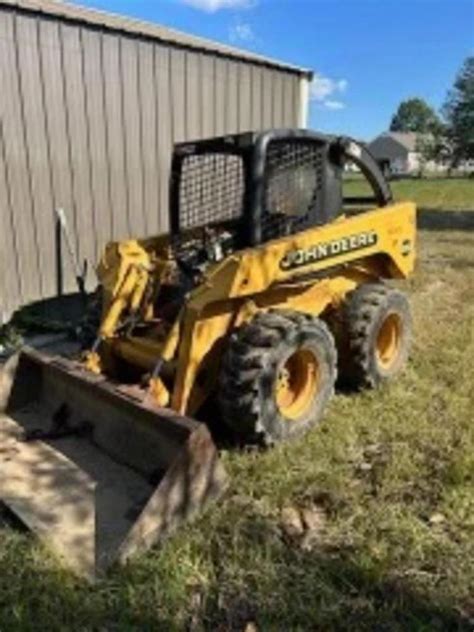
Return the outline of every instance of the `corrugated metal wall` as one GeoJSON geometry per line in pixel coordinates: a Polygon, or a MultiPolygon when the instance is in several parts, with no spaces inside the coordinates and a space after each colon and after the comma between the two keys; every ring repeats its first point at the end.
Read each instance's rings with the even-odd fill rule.
{"type": "Polygon", "coordinates": [[[0,317],[6,318],[20,305],[56,294],[62,283],[64,292],[75,290],[73,271],[65,251],[58,253],[54,208],[64,208],[79,256],[93,267],[106,240],[159,233],[167,230],[167,185],[172,142],[252,129],[298,125],[300,77],[295,73],[156,42],[152,40],[0,7],[0,317]]]}

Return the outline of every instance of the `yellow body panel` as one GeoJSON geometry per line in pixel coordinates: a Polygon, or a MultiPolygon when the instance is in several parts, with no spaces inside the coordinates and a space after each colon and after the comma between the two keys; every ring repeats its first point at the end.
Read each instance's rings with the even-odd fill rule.
{"type": "MultiPolygon", "coordinates": [[[[410,203],[401,203],[341,220],[322,227],[313,228],[297,234],[270,242],[260,247],[242,251],[212,270],[207,279],[208,283],[218,285],[221,281],[226,284],[224,288],[228,298],[241,297],[264,291],[273,284],[314,272],[349,263],[361,257],[366,258],[376,255],[387,255],[386,268],[380,263],[380,276],[391,278],[404,278],[410,274],[414,265],[414,243],[416,227],[416,207],[410,203]],[[357,237],[366,234],[373,234],[376,238],[372,243],[349,250],[351,237],[357,237]],[[339,253],[317,259],[317,247],[322,244],[334,244],[333,249],[340,249],[339,253]],[[229,267],[238,269],[236,275],[229,275],[228,271],[229,267]],[[286,263],[292,260],[293,266],[286,263]],[[346,240],[341,247],[341,240],[346,240]]],[[[207,285],[203,285],[193,293],[190,303],[194,304],[206,299],[209,293],[207,285]]]]}
{"type": "Polygon", "coordinates": [[[159,359],[176,364],[174,378],[169,392],[161,379],[151,376],[150,391],[161,403],[170,400],[171,408],[181,413],[194,414],[214,388],[222,349],[229,332],[252,318],[256,312],[273,308],[291,309],[318,316],[330,308],[337,309],[347,293],[362,283],[375,279],[407,277],[413,271],[415,256],[416,212],[414,204],[406,202],[367,212],[272,241],[258,247],[236,252],[208,269],[199,285],[189,294],[173,327],[163,341],[119,335],[116,331],[120,316],[126,305],[131,312],[142,311],[144,320],[153,319],[152,306],[144,300],[150,279],[163,280],[173,274],[173,264],[169,259],[166,238],[148,239],[142,242],[132,241],[109,245],[99,269],[99,275],[105,287],[106,303],[100,334],[109,350],[136,366],[151,372],[159,359]]]}
{"type": "Polygon", "coordinates": [[[108,245],[98,269],[98,275],[105,291],[108,308],[107,312],[104,316],[99,333],[101,337],[107,338],[114,333],[120,316],[126,306],[130,306],[132,311],[138,311],[152,266],[149,254],[136,240],[130,240],[121,243],[108,245]]]}

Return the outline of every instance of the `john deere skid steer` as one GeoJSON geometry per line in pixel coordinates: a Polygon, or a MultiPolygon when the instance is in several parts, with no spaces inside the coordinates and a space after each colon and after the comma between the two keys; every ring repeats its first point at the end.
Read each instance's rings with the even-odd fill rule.
{"type": "Polygon", "coordinates": [[[353,140],[300,130],[275,130],[263,133],[249,133],[177,145],[174,150],[170,188],[169,235],[109,243],[98,267],[102,308],[96,339],[80,361],[51,357],[26,349],[7,364],[0,379],[0,497],[33,529],[39,532],[76,570],[89,575],[150,546],[224,490],[225,476],[205,420],[229,429],[241,441],[270,445],[302,434],[319,421],[338,378],[357,387],[374,387],[398,374],[406,359],[412,330],[406,296],[385,281],[406,278],[413,269],[415,253],[415,207],[411,202],[393,203],[390,189],[366,148],[353,140]],[[346,215],[345,206],[358,201],[343,198],[343,171],[347,163],[355,163],[373,191],[372,210],[346,215]]]}

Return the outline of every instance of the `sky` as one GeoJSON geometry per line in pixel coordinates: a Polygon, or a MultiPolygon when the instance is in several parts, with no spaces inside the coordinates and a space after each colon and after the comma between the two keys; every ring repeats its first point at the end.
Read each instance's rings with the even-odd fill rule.
{"type": "Polygon", "coordinates": [[[311,87],[310,127],[323,131],[348,134],[368,141],[388,128],[391,117],[401,100],[416,96],[424,99],[436,109],[441,107],[464,59],[474,53],[474,0],[80,0],[79,4],[154,22],[314,70],[315,78],[311,87]]]}

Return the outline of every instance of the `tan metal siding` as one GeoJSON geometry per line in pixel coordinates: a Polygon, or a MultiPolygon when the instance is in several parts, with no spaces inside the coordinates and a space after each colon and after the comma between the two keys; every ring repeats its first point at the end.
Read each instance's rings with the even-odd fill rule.
{"type": "Polygon", "coordinates": [[[132,221],[132,229],[136,236],[144,236],[146,232],[146,226],[143,199],[143,170],[141,144],[141,119],[139,103],[137,47],[136,41],[121,37],[120,56],[122,79],[123,127],[125,142],[127,187],[128,191],[127,203],[132,221]]]}
{"type": "Polygon", "coordinates": [[[294,102],[293,87],[293,76],[288,74],[284,74],[282,78],[283,84],[283,112],[282,114],[284,123],[295,118],[294,102]]]}
{"type": "MultiPolygon", "coordinates": [[[[6,8],[0,1],[0,79],[3,93],[0,102],[0,219],[2,223],[0,273],[0,317],[25,303],[54,295],[58,289],[67,292],[75,290],[74,272],[64,247],[58,260],[54,208],[64,208],[80,260],[87,260],[91,272],[106,240],[164,232],[168,229],[168,177],[173,142],[247,130],[296,125],[299,106],[298,75],[286,70],[197,50],[186,49],[145,38],[32,13],[6,8]]],[[[89,272],[89,288],[94,285],[94,274],[89,272]]]]}
{"type": "Polygon", "coordinates": [[[103,243],[109,239],[112,232],[112,222],[110,205],[109,176],[106,124],[104,105],[105,101],[103,75],[101,60],[101,37],[87,30],[81,29],[80,39],[83,69],[83,76],[85,96],[85,110],[87,129],[92,199],[93,201],[93,219],[96,236],[94,243],[96,250],[96,258],[99,256],[103,243]]]}
{"type": "Polygon", "coordinates": [[[196,139],[201,138],[202,134],[201,121],[202,93],[202,72],[199,54],[186,52],[185,74],[185,109],[186,115],[185,137],[189,139],[196,139]]]}
{"type": "Polygon", "coordinates": [[[251,73],[252,77],[251,84],[252,111],[251,122],[251,129],[259,129],[263,127],[263,99],[262,76],[262,69],[257,66],[251,66],[251,73]]]}
{"type": "MultiPolygon", "coordinates": [[[[0,58],[1,70],[0,83],[3,92],[1,102],[4,152],[9,184],[14,227],[18,248],[18,264],[20,283],[18,301],[28,302],[42,296],[40,268],[39,248],[31,192],[31,176],[26,148],[26,144],[21,85],[17,55],[17,41],[15,29],[15,15],[6,12],[0,21],[0,58]]],[[[16,301],[9,298],[6,302],[11,304],[16,301]]]]}
{"type": "Polygon", "coordinates": [[[132,223],[129,216],[128,195],[128,189],[126,177],[126,156],[123,130],[124,126],[123,121],[122,84],[120,66],[120,38],[115,35],[102,35],[102,59],[104,90],[104,103],[108,152],[108,158],[110,197],[112,228],[111,238],[118,240],[132,233],[132,223]]]}
{"type": "Polygon", "coordinates": [[[201,114],[201,131],[203,137],[212,137],[215,133],[216,102],[214,97],[215,91],[215,66],[214,59],[208,56],[201,54],[200,59],[201,98],[200,106],[201,114]]]}
{"type": "Polygon", "coordinates": [[[239,109],[238,107],[239,115],[239,132],[251,130],[252,128],[252,114],[251,91],[251,68],[246,64],[239,64],[239,82],[238,95],[239,109]]]}
{"type": "Polygon", "coordinates": [[[54,257],[51,256],[54,251],[54,207],[51,188],[48,145],[45,127],[45,117],[41,79],[42,75],[38,50],[38,24],[36,18],[18,17],[15,21],[19,83],[21,98],[21,116],[23,120],[24,135],[27,159],[30,175],[29,179],[34,227],[38,249],[40,290],[44,296],[52,295],[55,291],[54,272],[55,266],[54,257]]]}
{"type": "Polygon", "coordinates": [[[139,99],[141,119],[141,138],[143,177],[143,199],[145,215],[146,234],[156,234],[159,230],[159,194],[157,126],[158,120],[158,111],[155,93],[155,73],[154,46],[148,43],[140,42],[138,48],[139,99]]]}
{"type": "Polygon", "coordinates": [[[300,87],[300,77],[293,77],[292,81],[293,87],[293,115],[292,120],[295,122],[293,123],[296,127],[299,123],[300,101],[301,96],[300,87]]]}
{"type": "MultiPolygon", "coordinates": [[[[63,208],[68,218],[69,224],[77,247],[78,242],[76,216],[76,207],[73,189],[73,180],[74,176],[72,168],[71,145],[69,137],[68,112],[65,106],[65,85],[62,60],[60,27],[57,22],[39,20],[38,24],[39,32],[39,53],[43,93],[43,100],[45,115],[45,128],[48,140],[49,167],[52,197],[54,208],[63,208]]],[[[70,259],[64,258],[62,266],[58,268],[58,259],[62,254],[56,251],[57,246],[55,233],[53,229],[51,234],[54,239],[52,250],[55,254],[51,259],[54,263],[55,270],[54,274],[57,289],[61,289],[61,279],[57,276],[64,271],[63,289],[74,289],[73,276],[70,259]]],[[[54,209],[50,208],[50,215],[54,209]]]]}
{"type": "Polygon", "coordinates": [[[91,266],[99,246],[97,239],[97,229],[94,212],[94,203],[92,193],[92,178],[90,156],[90,136],[87,123],[86,106],[86,95],[84,77],[84,69],[80,28],[63,25],[61,29],[61,46],[62,68],[65,93],[65,107],[67,115],[67,125],[73,187],[73,209],[64,208],[65,214],[76,232],[77,248],[77,254],[81,261],[86,259],[91,266]]]}
{"type": "Polygon", "coordinates": [[[214,135],[219,136],[225,133],[226,129],[226,124],[227,96],[226,92],[227,74],[227,60],[219,58],[214,58],[215,72],[214,93],[215,105],[214,135]]]}
{"type": "Polygon", "coordinates": [[[226,93],[226,124],[225,133],[235,133],[239,131],[239,63],[229,60],[227,63],[227,70],[225,87],[226,93]]]}
{"type": "Polygon", "coordinates": [[[283,79],[280,73],[273,73],[273,89],[272,93],[273,111],[273,127],[281,127],[284,125],[283,112],[283,79]]]}
{"type": "Polygon", "coordinates": [[[158,154],[159,200],[158,219],[158,232],[164,232],[168,230],[168,179],[171,151],[173,139],[172,112],[171,87],[171,50],[163,46],[154,46],[155,54],[155,75],[154,79],[157,111],[157,137],[156,141],[158,154]]]}
{"type": "Polygon", "coordinates": [[[0,120],[0,219],[2,230],[0,230],[0,271],[0,294],[3,298],[0,308],[0,318],[6,319],[16,306],[15,301],[21,300],[21,279],[18,268],[19,255],[16,231],[14,225],[13,212],[7,165],[5,158],[5,148],[3,132],[3,127],[0,120]]]}
{"type": "Polygon", "coordinates": [[[262,127],[273,127],[273,113],[274,109],[273,96],[273,79],[272,72],[262,72],[262,81],[261,85],[262,93],[262,127]]]}
{"type": "Polygon", "coordinates": [[[170,73],[171,93],[170,97],[171,103],[171,112],[172,134],[173,142],[183,142],[186,138],[186,105],[187,101],[186,96],[186,52],[179,50],[170,50],[170,73]]]}

